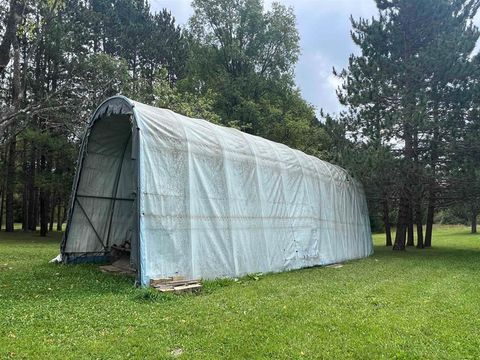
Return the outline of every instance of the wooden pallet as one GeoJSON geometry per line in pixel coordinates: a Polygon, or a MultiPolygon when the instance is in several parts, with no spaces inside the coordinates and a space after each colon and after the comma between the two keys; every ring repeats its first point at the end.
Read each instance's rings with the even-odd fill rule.
{"type": "Polygon", "coordinates": [[[174,277],[165,278],[157,279],[152,279],[150,282],[150,286],[161,292],[168,293],[173,293],[177,294],[189,292],[197,292],[202,289],[202,285],[200,280],[188,280],[181,276],[176,276],[174,277]]]}

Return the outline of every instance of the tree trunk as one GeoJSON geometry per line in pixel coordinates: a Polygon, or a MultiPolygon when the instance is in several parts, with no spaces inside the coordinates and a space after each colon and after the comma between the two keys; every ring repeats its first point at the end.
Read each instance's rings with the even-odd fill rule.
{"type": "Polygon", "coordinates": [[[0,230],[2,229],[3,223],[3,211],[4,207],[5,189],[3,185],[2,186],[0,190],[0,230]]]}
{"type": "Polygon", "coordinates": [[[430,191],[428,203],[427,216],[426,228],[425,237],[424,247],[427,248],[431,247],[432,238],[433,224],[435,208],[435,196],[434,191],[431,187],[430,191]]]}
{"type": "Polygon", "coordinates": [[[472,212],[471,217],[472,215],[471,222],[471,232],[472,234],[476,234],[477,232],[477,224],[478,210],[476,206],[473,206],[472,208],[472,212]]]}
{"type": "MultiPolygon", "coordinates": [[[[431,142],[431,165],[432,173],[430,181],[429,181],[427,213],[424,247],[427,248],[431,248],[434,217],[435,213],[436,199],[436,167],[438,159],[438,149],[440,141],[439,129],[436,126],[434,129],[433,138],[431,142]]],[[[433,117],[434,123],[437,123],[438,117],[438,104],[434,102],[433,109],[433,117]]]]}
{"type": "Polygon", "coordinates": [[[28,197],[28,188],[26,182],[24,185],[22,196],[22,230],[26,232],[27,231],[29,230],[28,208],[28,202],[29,204],[28,197]]]}
{"type": "Polygon", "coordinates": [[[406,101],[406,108],[408,108],[407,114],[404,115],[403,128],[404,132],[403,136],[405,143],[403,152],[406,161],[403,169],[404,175],[402,179],[400,179],[401,183],[401,190],[397,222],[397,228],[393,250],[405,250],[405,246],[407,231],[407,229],[410,236],[411,210],[411,194],[412,176],[411,169],[413,166],[412,162],[414,157],[412,129],[408,119],[411,117],[408,114],[414,113],[410,108],[414,102],[412,101],[406,101]]]}
{"type": "MultiPolygon", "coordinates": [[[[8,139],[8,146],[9,150],[7,162],[7,171],[6,176],[7,180],[6,189],[6,232],[14,232],[14,197],[16,178],[16,143],[15,124],[12,124],[10,137],[8,139]]],[[[12,88],[12,100],[15,110],[19,110],[21,107],[22,96],[21,91],[22,87],[20,63],[20,49],[17,37],[15,33],[11,40],[11,44],[13,44],[14,54],[12,88]]],[[[10,5],[18,9],[19,4],[14,0],[12,0],[10,5]]],[[[18,17],[18,13],[14,15],[18,17]]],[[[10,44],[7,48],[10,49],[10,44]]]]}
{"type": "Polygon", "coordinates": [[[392,246],[391,226],[390,222],[390,218],[388,200],[386,197],[383,202],[383,218],[385,229],[386,241],[386,245],[387,247],[392,246]]]}
{"type": "Polygon", "coordinates": [[[49,220],[50,221],[49,226],[49,231],[52,232],[53,232],[54,224],[55,213],[56,199],[56,194],[54,193],[51,197],[50,209],[50,213],[49,220]]]}
{"type": "Polygon", "coordinates": [[[38,228],[39,223],[40,215],[39,217],[40,211],[40,192],[36,187],[34,194],[35,194],[34,219],[34,228],[36,232],[37,226],[38,228]]]}
{"type": "MultiPolygon", "coordinates": [[[[409,224],[411,223],[410,196],[410,175],[407,170],[404,181],[402,185],[397,219],[397,226],[394,247],[393,245],[393,250],[406,250],[406,245],[407,229],[410,235],[410,228],[409,224]]],[[[405,129],[406,134],[405,141],[405,149],[404,151],[406,159],[411,160],[412,148],[411,139],[408,134],[409,134],[407,125],[405,125],[405,129]]]]}
{"type": "MultiPolygon", "coordinates": [[[[49,192],[41,187],[40,192],[40,236],[46,236],[48,232],[48,221],[49,207],[48,209],[49,201],[49,192]]],[[[40,165],[41,171],[44,172],[46,168],[46,160],[44,155],[41,156],[40,165]]]]}
{"type": "Polygon", "coordinates": [[[418,220],[416,224],[417,230],[417,248],[422,249],[424,248],[423,231],[423,225],[421,219],[419,222],[418,220]]]}
{"type": "Polygon", "coordinates": [[[45,191],[41,190],[40,193],[40,236],[46,236],[48,232],[48,197],[45,191]]]}
{"type": "Polygon", "coordinates": [[[37,224],[35,215],[36,201],[35,179],[36,175],[36,163],[35,148],[33,142],[30,151],[30,158],[28,171],[27,182],[29,203],[28,204],[28,230],[32,231],[36,231],[37,224]]]}
{"type": "Polygon", "coordinates": [[[417,231],[417,248],[422,249],[424,248],[423,230],[422,215],[422,208],[420,200],[417,199],[417,201],[415,207],[415,215],[417,231]]]}
{"type": "Polygon", "coordinates": [[[67,221],[68,213],[67,209],[64,205],[63,207],[62,223],[62,224],[66,222],[67,221]]]}
{"type": "Polygon", "coordinates": [[[60,203],[58,203],[57,208],[57,223],[56,230],[58,231],[62,231],[62,223],[61,210],[62,208],[60,203]]]}
{"type": "Polygon", "coordinates": [[[400,199],[398,215],[397,220],[397,226],[394,247],[393,245],[393,250],[405,250],[405,244],[407,227],[408,219],[408,200],[403,194],[400,199]]]}
{"type": "Polygon", "coordinates": [[[27,141],[25,140],[23,141],[22,158],[24,179],[23,180],[22,206],[22,231],[28,231],[28,186],[27,181],[28,173],[27,150],[27,141]]]}
{"type": "Polygon", "coordinates": [[[6,177],[7,181],[6,190],[6,202],[5,206],[6,214],[6,223],[5,230],[8,232],[14,232],[14,202],[15,180],[16,176],[15,175],[16,146],[16,137],[13,135],[10,139],[9,146],[9,154],[7,162],[7,172],[6,177]]]}
{"type": "Polygon", "coordinates": [[[18,26],[22,19],[24,10],[24,1],[14,0],[10,0],[10,6],[6,21],[6,28],[4,33],[3,38],[0,44],[0,76],[4,72],[10,60],[11,53],[10,49],[15,40],[17,33],[18,26]]]}
{"type": "MultiPolygon", "coordinates": [[[[0,229],[1,231],[3,225],[4,211],[4,207],[6,192],[6,188],[7,182],[6,177],[1,185],[1,190],[0,211],[0,229]]],[[[8,160],[7,162],[8,156],[8,145],[7,147],[6,145],[3,160],[4,158],[4,174],[7,174],[8,166],[8,160]]]]}
{"type": "Polygon", "coordinates": [[[407,242],[407,246],[414,246],[414,229],[413,214],[413,210],[411,204],[409,204],[408,211],[408,231],[407,242]]]}

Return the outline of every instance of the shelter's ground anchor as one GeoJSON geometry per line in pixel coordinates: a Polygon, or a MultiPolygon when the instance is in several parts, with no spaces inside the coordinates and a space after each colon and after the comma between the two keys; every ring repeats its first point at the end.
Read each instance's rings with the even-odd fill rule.
{"type": "Polygon", "coordinates": [[[150,282],[150,286],[155,289],[161,292],[168,293],[174,293],[176,294],[190,292],[197,292],[201,291],[202,287],[200,280],[187,280],[181,276],[174,277],[165,278],[157,279],[152,279],[150,282]]]}

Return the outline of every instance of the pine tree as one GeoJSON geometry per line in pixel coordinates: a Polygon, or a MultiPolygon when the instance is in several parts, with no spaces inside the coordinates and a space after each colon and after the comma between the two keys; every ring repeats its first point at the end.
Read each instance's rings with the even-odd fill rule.
{"type": "MultiPolygon", "coordinates": [[[[348,114],[343,117],[362,143],[372,147],[390,145],[392,153],[398,158],[396,173],[390,175],[393,185],[389,193],[397,191],[398,205],[394,250],[405,250],[407,232],[416,222],[417,228],[418,247],[423,247],[423,218],[424,192],[430,190],[427,220],[432,220],[437,190],[435,186],[438,182],[438,161],[441,157],[441,148],[446,135],[459,125],[450,117],[453,108],[458,105],[458,97],[453,97],[451,92],[464,92],[465,73],[469,63],[469,56],[475,45],[479,34],[469,21],[478,9],[478,0],[453,1],[445,0],[377,0],[378,17],[370,20],[352,20],[352,38],[362,51],[361,55],[350,57],[348,70],[338,74],[345,80],[338,96],[348,108],[348,114]]],[[[426,244],[430,245],[431,235],[427,231],[426,244]]]]}

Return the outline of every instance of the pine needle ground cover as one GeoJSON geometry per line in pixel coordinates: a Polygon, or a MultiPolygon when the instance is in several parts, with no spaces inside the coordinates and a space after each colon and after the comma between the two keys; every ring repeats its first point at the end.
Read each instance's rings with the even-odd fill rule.
{"type": "Polygon", "coordinates": [[[367,259],[349,262],[340,268],[312,268],[280,274],[254,275],[237,280],[224,280],[206,283],[201,295],[166,296],[147,289],[134,289],[131,279],[103,273],[94,265],[68,266],[47,264],[57,254],[60,233],[53,233],[46,239],[20,232],[0,235],[0,358],[37,359],[120,359],[131,358],[152,359],[171,358],[194,359],[238,358],[251,359],[271,358],[280,359],[322,358],[329,359],[369,358],[475,359],[480,358],[480,235],[470,235],[465,227],[441,227],[435,229],[434,248],[427,250],[408,249],[406,253],[394,252],[383,246],[383,235],[375,235],[375,255],[367,259]]]}

